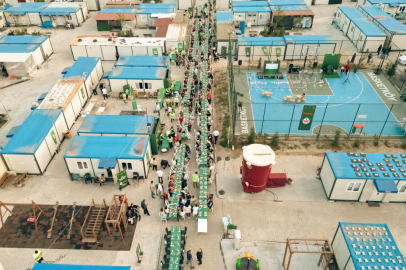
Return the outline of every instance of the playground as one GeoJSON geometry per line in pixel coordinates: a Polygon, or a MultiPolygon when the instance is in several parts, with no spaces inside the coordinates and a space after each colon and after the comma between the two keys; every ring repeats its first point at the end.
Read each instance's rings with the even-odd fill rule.
{"type": "MultiPolygon", "coordinates": [[[[247,122],[253,127],[257,133],[273,133],[278,132],[284,134],[333,134],[338,128],[344,134],[389,135],[394,136],[403,135],[402,121],[406,116],[406,107],[399,99],[400,94],[383,75],[376,75],[370,70],[363,70],[362,72],[336,73],[332,76],[324,76],[322,72],[314,71],[301,71],[295,74],[283,73],[283,78],[259,78],[257,73],[250,72],[238,74],[237,82],[245,80],[244,84],[249,90],[248,94],[238,98],[243,102],[248,115],[250,115],[249,110],[252,110],[252,119],[247,116],[247,122]],[[304,111],[306,104],[314,110],[309,113],[304,111]],[[310,126],[303,129],[302,122],[310,126]],[[314,118],[302,117],[306,114],[310,115],[314,118]]],[[[236,91],[241,91],[241,85],[236,91]]]]}

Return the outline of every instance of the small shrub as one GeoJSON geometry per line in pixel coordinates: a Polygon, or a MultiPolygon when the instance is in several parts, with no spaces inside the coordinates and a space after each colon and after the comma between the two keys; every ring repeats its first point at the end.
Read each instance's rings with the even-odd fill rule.
{"type": "Polygon", "coordinates": [[[389,148],[391,148],[391,146],[389,144],[390,134],[384,141],[384,145],[389,148]]]}
{"type": "Polygon", "coordinates": [[[279,136],[279,132],[274,132],[276,133],[272,136],[271,140],[270,145],[273,149],[277,150],[281,147],[279,147],[280,140],[279,136]]]}
{"type": "Polygon", "coordinates": [[[353,141],[353,146],[354,148],[358,148],[360,146],[360,142],[359,138],[356,138],[354,142],[353,141]]]}
{"type": "Polygon", "coordinates": [[[336,130],[335,133],[334,138],[331,144],[334,147],[338,149],[340,148],[340,142],[341,132],[340,130],[336,130]]]}
{"type": "Polygon", "coordinates": [[[399,146],[404,150],[406,150],[406,142],[404,142],[399,146]]]}
{"type": "Polygon", "coordinates": [[[316,141],[318,142],[320,138],[320,133],[319,131],[316,135],[316,141]]]}
{"type": "Polygon", "coordinates": [[[378,145],[379,147],[379,136],[375,134],[373,138],[373,145],[377,147],[378,145]]]}
{"type": "Polygon", "coordinates": [[[307,149],[311,144],[307,142],[303,143],[302,142],[302,146],[303,146],[307,149]]]}
{"type": "Polygon", "coordinates": [[[262,65],[262,58],[259,58],[257,69],[261,69],[262,65]]]}
{"type": "Polygon", "coordinates": [[[250,131],[250,133],[248,137],[248,143],[250,144],[254,144],[255,142],[255,132],[254,128],[251,128],[250,131]]]}

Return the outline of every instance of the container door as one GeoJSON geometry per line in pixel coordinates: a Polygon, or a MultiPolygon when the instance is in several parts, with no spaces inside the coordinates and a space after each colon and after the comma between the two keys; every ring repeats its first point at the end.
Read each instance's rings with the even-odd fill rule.
{"type": "Polygon", "coordinates": [[[373,202],[382,202],[384,198],[386,193],[379,193],[376,188],[377,187],[374,187],[371,194],[369,199],[368,200],[368,201],[373,202]]]}

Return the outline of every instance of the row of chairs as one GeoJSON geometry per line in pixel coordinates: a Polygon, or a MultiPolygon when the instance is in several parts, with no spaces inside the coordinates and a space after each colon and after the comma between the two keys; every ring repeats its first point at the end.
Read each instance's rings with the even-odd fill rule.
{"type": "MultiPolygon", "coordinates": [[[[170,251],[170,244],[171,238],[170,240],[171,231],[166,228],[165,227],[166,234],[164,235],[165,253],[164,258],[163,256],[163,261],[159,262],[162,270],[169,269],[170,251]]],[[[184,266],[184,255],[183,255],[185,251],[184,248],[186,245],[187,231],[187,227],[185,227],[185,230],[181,230],[181,241],[182,251],[180,256],[181,256],[179,264],[179,269],[182,269],[184,266]]]]}

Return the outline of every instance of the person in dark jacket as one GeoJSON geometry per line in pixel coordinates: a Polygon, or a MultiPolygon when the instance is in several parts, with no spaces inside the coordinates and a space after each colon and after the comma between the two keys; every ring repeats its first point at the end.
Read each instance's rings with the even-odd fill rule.
{"type": "Polygon", "coordinates": [[[190,262],[190,269],[194,269],[195,268],[192,263],[193,258],[192,257],[191,250],[188,250],[187,253],[187,263],[185,264],[189,264],[190,262]]]}
{"type": "Polygon", "coordinates": [[[146,205],[145,200],[146,199],[142,200],[141,204],[141,208],[144,210],[144,214],[148,215],[149,217],[150,215],[147,208],[147,203],[146,205]]]}
{"type": "Polygon", "coordinates": [[[200,265],[202,264],[203,252],[201,248],[199,248],[196,254],[197,259],[199,263],[197,264],[200,265]]]}

